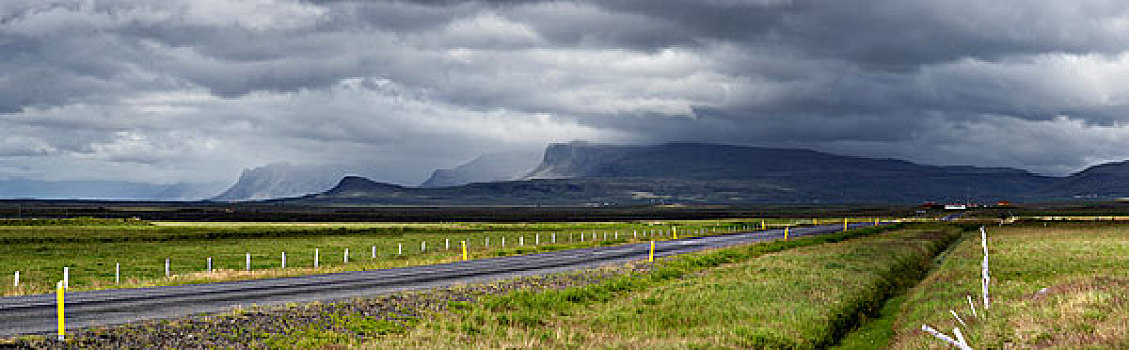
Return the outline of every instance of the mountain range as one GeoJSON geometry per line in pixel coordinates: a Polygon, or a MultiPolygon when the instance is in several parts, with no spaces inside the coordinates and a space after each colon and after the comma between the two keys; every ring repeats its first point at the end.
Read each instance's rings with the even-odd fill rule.
{"type": "Polygon", "coordinates": [[[510,181],[481,182],[442,187],[408,187],[376,182],[361,177],[346,177],[329,191],[278,202],[310,204],[441,205],[584,205],[677,203],[716,204],[793,203],[911,203],[923,201],[943,201],[947,202],[1017,200],[1024,201],[1087,198],[1121,198],[1129,194],[1129,163],[1113,163],[1096,166],[1066,177],[1042,176],[1019,169],[926,165],[900,160],[844,156],[802,149],[783,149],[692,143],[633,146],[573,143],[550,145],[545,151],[541,164],[526,174],[510,181]]]}

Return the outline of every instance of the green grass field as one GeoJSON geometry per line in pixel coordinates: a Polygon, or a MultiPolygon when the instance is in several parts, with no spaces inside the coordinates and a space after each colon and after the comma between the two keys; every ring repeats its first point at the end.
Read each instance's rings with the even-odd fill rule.
{"type": "MultiPolygon", "coordinates": [[[[72,290],[193,283],[368,269],[447,262],[459,259],[460,242],[466,241],[472,258],[653,239],[652,233],[664,232],[657,239],[669,238],[670,226],[679,226],[680,236],[721,233],[736,227],[759,227],[762,219],[679,221],[569,223],[259,223],[147,222],[128,220],[74,219],[70,220],[4,220],[0,225],[0,257],[5,266],[0,285],[0,294],[9,295],[47,292],[61,278],[63,267],[69,267],[72,290]],[[121,285],[114,284],[115,263],[121,265],[121,285]],[[245,272],[245,256],[249,252],[252,257],[252,272],[245,272]],[[205,273],[207,257],[212,257],[215,273],[205,273]],[[167,257],[173,278],[165,278],[164,266],[167,257]],[[16,288],[13,283],[14,271],[20,271],[20,287],[16,288]],[[281,269],[281,252],[287,253],[287,269],[281,269]],[[316,248],[319,256],[319,269],[312,269],[316,248]],[[350,253],[350,263],[343,262],[346,248],[350,253]],[[427,252],[422,251],[421,242],[427,242],[427,252]],[[598,241],[592,241],[593,232],[597,233],[598,241]],[[555,234],[558,245],[551,245],[555,234]],[[585,241],[580,243],[582,231],[585,241]],[[371,256],[375,246],[376,257],[371,256]]],[[[810,223],[810,220],[766,219],[770,227],[810,223]]]]}
{"type": "Polygon", "coordinates": [[[953,328],[959,326],[973,348],[1068,349],[1129,349],[1129,225],[1108,223],[1052,223],[1045,227],[1040,223],[1029,223],[1013,227],[988,227],[989,263],[993,280],[990,289],[991,308],[985,312],[979,300],[980,290],[979,268],[983,254],[978,233],[967,238],[954,248],[940,267],[909,293],[892,323],[895,334],[890,347],[896,349],[946,349],[950,347],[919,330],[924,323],[951,335],[953,328]],[[979,316],[973,316],[967,301],[969,294],[976,300],[979,316]],[[948,311],[956,311],[969,326],[961,326],[948,311]]]}
{"type": "Polygon", "coordinates": [[[878,229],[860,229],[830,236],[755,244],[665,259],[648,273],[623,277],[599,284],[548,292],[522,292],[483,299],[429,319],[404,335],[381,337],[363,347],[372,348],[654,348],[820,348],[830,346],[865,316],[876,312],[886,298],[903,286],[913,285],[929,266],[934,256],[961,234],[954,226],[915,225],[883,233],[878,229]]]}

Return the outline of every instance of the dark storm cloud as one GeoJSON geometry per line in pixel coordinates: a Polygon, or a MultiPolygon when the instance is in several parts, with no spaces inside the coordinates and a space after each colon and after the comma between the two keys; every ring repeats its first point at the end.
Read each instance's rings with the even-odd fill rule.
{"type": "Polygon", "coordinates": [[[431,169],[451,166],[484,152],[534,148],[575,139],[617,143],[692,141],[813,148],[856,155],[904,158],[929,163],[1013,166],[1049,173],[1065,173],[1096,162],[1129,158],[1129,130],[1125,126],[1129,71],[1129,5],[1116,1],[810,1],[792,0],[449,1],[139,0],[69,1],[0,1],[0,147],[0,168],[43,177],[156,181],[231,180],[242,168],[277,162],[323,165],[399,183],[418,183],[431,169]]]}

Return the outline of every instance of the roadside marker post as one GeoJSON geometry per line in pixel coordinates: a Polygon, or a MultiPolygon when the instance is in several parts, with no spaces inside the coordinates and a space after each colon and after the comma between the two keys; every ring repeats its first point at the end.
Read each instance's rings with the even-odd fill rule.
{"type": "Polygon", "coordinates": [[[638,237],[637,230],[633,230],[633,239],[637,239],[638,237]]]}
{"type": "Polygon", "coordinates": [[[844,218],[843,223],[843,230],[844,232],[848,230],[848,219],[846,218],[844,218]]]}
{"type": "MultiPolygon", "coordinates": [[[[65,289],[69,289],[69,267],[64,267],[63,274],[63,288],[65,289]]],[[[166,268],[167,271],[167,266],[166,268]]],[[[166,264],[167,265],[167,261],[166,264]]]]}
{"type": "Polygon", "coordinates": [[[115,285],[116,285],[120,284],[120,263],[115,263],[115,285]]]}
{"type": "Polygon", "coordinates": [[[615,231],[614,234],[614,239],[618,240],[618,231],[615,231]]]}
{"type": "Polygon", "coordinates": [[[251,271],[251,255],[249,252],[245,254],[245,270],[247,271],[251,271]]]}
{"type": "Polygon", "coordinates": [[[678,239],[677,233],[677,229],[676,227],[672,227],[671,231],[672,233],[672,239],[678,239]]]}
{"type": "Polygon", "coordinates": [[[421,241],[421,252],[426,253],[426,241],[421,241]]]}
{"type": "Polygon", "coordinates": [[[402,255],[402,243],[398,243],[398,256],[402,255]]]}
{"type": "Polygon", "coordinates": [[[171,274],[170,267],[170,260],[171,259],[167,258],[165,260],[165,276],[166,278],[170,278],[171,274]]]}
{"type": "Polygon", "coordinates": [[[206,266],[207,264],[207,269],[208,273],[212,273],[213,271],[212,263],[212,259],[213,258],[209,257],[205,260],[207,260],[206,266]]]}
{"type": "Polygon", "coordinates": [[[761,222],[761,230],[766,230],[766,223],[763,219],[761,222]]]}
{"type": "Polygon", "coordinates": [[[539,245],[540,244],[539,241],[539,234],[536,234],[535,237],[535,245],[539,245]]]}
{"type": "Polygon", "coordinates": [[[462,257],[464,261],[468,260],[468,257],[466,243],[465,241],[462,241],[462,257]]]}
{"type": "Polygon", "coordinates": [[[349,259],[349,249],[347,248],[344,249],[343,258],[343,262],[347,264],[349,259]]]}
{"type": "Polygon", "coordinates": [[[64,310],[65,300],[65,287],[63,281],[59,281],[56,286],[57,312],[58,341],[65,341],[65,314],[64,310]]]}
{"type": "Polygon", "coordinates": [[[286,268],[286,254],[283,250],[283,252],[281,252],[281,268],[284,269],[286,268]]]}
{"type": "Polygon", "coordinates": [[[789,227],[785,227],[784,229],[783,236],[785,241],[789,240],[788,239],[789,233],[789,227]]]}
{"type": "Polygon", "coordinates": [[[655,242],[651,240],[650,249],[649,262],[654,262],[654,258],[655,242]]]}
{"type": "Polygon", "coordinates": [[[14,278],[14,288],[18,288],[19,287],[19,283],[20,271],[15,271],[14,278]]]}
{"type": "Polygon", "coordinates": [[[813,225],[818,225],[818,218],[813,218],[813,225]]]}
{"type": "Polygon", "coordinates": [[[505,237],[503,236],[499,239],[501,239],[501,247],[504,248],[505,248],[505,237]]]}
{"type": "Polygon", "coordinates": [[[553,233],[551,235],[551,243],[555,244],[556,242],[556,235],[557,234],[553,233]]]}
{"type": "Polygon", "coordinates": [[[524,236],[520,236],[519,239],[519,246],[524,246],[524,236]]]}
{"type": "Polygon", "coordinates": [[[484,246],[484,247],[488,249],[490,244],[489,241],[489,237],[485,237],[484,246]]]}
{"type": "MultiPolygon", "coordinates": [[[[448,238],[446,239],[445,240],[445,250],[449,250],[450,249],[449,244],[449,238],[448,238]]],[[[486,238],[487,240],[488,242],[488,238],[486,238]]]]}
{"type": "Polygon", "coordinates": [[[375,245],[372,245],[371,248],[371,259],[376,259],[377,250],[375,245]]]}
{"type": "Polygon", "coordinates": [[[315,251],[313,265],[314,268],[318,268],[319,267],[320,255],[320,250],[317,248],[315,248],[315,251]]]}

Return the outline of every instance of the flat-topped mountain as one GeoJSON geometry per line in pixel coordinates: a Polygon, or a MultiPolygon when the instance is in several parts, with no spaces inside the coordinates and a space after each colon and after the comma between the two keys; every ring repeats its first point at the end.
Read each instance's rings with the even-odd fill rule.
{"type": "Polygon", "coordinates": [[[1030,177],[1036,182],[1045,180],[1026,171],[1008,168],[986,168],[966,166],[933,166],[892,159],[877,159],[836,155],[803,149],[783,149],[692,143],[676,143],[648,146],[599,145],[582,142],[564,144],[552,144],[546,149],[543,163],[522,179],[543,179],[597,177],[633,177],[699,179],[727,179],[734,180],[768,176],[791,176],[801,174],[838,174],[854,176],[951,175],[991,174],[1009,176],[1030,177]]]}

